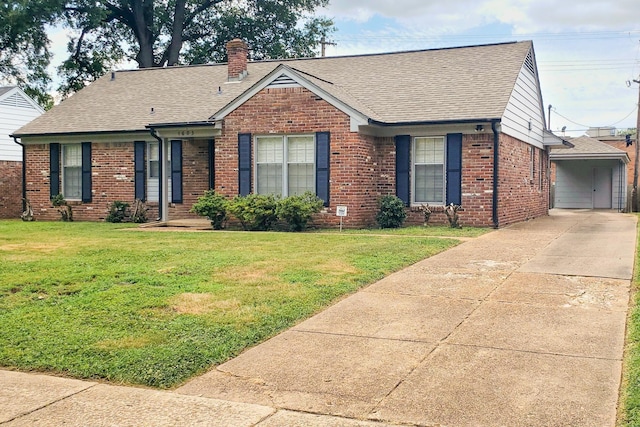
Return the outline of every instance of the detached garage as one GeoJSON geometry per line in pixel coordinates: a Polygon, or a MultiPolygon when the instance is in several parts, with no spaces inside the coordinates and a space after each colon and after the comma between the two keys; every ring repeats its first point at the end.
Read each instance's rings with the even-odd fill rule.
{"type": "Polygon", "coordinates": [[[583,136],[570,140],[574,147],[567,149],[553,150],[550,155],[550,160],[555,166],[555,190],[553,200],[555,208],[610,209],[624,210],[626,206],[627,192],[626,178],[629,159],[627,153],[588,136],[583,136]]]}

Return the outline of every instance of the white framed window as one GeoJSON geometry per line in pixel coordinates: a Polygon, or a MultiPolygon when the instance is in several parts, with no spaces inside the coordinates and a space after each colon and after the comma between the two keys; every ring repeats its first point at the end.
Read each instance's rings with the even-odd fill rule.
{"type": "Polygon", "coordinates": [[[158,179],[160,175],[159,150],[159,142],[148,142],[148,147],[147,170],[148,178],[153,178],[158,179]]]}
{"type": "Polygon", "coordinates": [[[159,181],[160,171],[159,152],[160,148],[158,142],[147,142],[147,160],[146,158],[147,165],[147,183],[146,187],[147,195],[146,193],[147,201],[154,202],[159,202],[159,181]]]}
{"type": "Polygon", "coordinates": [[[315,139],[313,135],[286,135],[274,136],[255,136],[256,166],[256,194],[271,194],[283,196],[288,196],[301,194],[307,191],[315,192],[315,139]]]}
{"type": "Polygon", "coordinates": [[[434,137],[415,137],[413,140],[413,159],[412,163],[413,167],[412,173],[413,199],[414,203],[445,204],[445,138],[442,136],[434,137]]]}
{"type": "Polygon", "coordinates": [[[81,200],[82,194],[82,144],[62,144],[62,193],[67,200],[81,200]]]}

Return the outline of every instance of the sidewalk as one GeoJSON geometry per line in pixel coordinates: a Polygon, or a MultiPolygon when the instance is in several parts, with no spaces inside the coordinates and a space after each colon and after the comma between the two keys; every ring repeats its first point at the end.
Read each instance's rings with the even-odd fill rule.
{"type": "Polygon", "coordinates": [[[0,425],[78,425],[346,426],[416,425],[477,426],[614,426],[615,421],[626,317],[635,250],[635,216],[599,211],[553,211],[551,216],[492,232],[400,271],[342,301],[327,310],[171,392],[116,386],[39,375],[0,371],[0,425]]]}

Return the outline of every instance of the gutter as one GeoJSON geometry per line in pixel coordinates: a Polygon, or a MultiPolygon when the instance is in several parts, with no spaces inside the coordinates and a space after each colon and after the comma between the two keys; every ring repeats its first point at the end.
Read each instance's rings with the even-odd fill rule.
{"type": "Polygon", "coordinates": [[[26,155],[26,150],[25,145],[18,141],[18,137],[14,136],[15,135],[10,135],[14,140],[15,143],[21,146],[22,150],[22,212],[26,211],[26,155]]]}
{"type": "Polygon", "coordinates": [[[385,127],[400,126],[434,125],[459,124],[489,123],[492,123],[492,127],[494,122],[500,122],[501,119],[497,118],[483,118],[473,119],[451,120],[422,121],[404,122],[397,122],[393,123],[385,122],[380,121],[369,118],[367,123],[371,125],[376,125],[385,127]]]}
{"type": "Polygon", "coordinates": [[[165,181],[165,176],[164,178],[162,172],[164,169],[164,164],[163,151],[164,153],[163,145],[163,141],[161,137],[159,137],[155,128],[148,126],[151,136],[156,139],[159,143],[158,157],[159,163],[160,175],[160,179],[158,179],[159,191],[158,216],[160,219],[163,218],[163,212],[164,200],[163,181],[165,181]]]}
{"type": "Polygon", "coordinates": [[[500,121],[499,119],[491,120],[491,127],[494,136],[493,141],[493,183],[492,206],[492,219],[494,228],[499,228],[498,203],[498,189],[499,185],[498,181],[499,177],[499,134],[500,132],[497,127],[500,121]]]}

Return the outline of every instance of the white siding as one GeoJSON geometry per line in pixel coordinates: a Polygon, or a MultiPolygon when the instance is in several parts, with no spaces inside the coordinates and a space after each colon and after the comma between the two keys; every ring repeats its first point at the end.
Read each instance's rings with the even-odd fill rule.
{"type": "Polygon", "coordinates": [[[540,94],[538,80],[534,74],[525,66],[523,66],[518,77],[509,101],[506,107],[502,120],[502,132],[539,148],[543,148],[543,131],[545,127],[542,102],[540,94]],[[531,130],[529,130],[529,122],[531,122],[531,130]]]}
{"type": "Polygon", "coordinates": [[[26,99],[22,92],[17,89],[7,93],[8,96],[3,97],[0,101],[0,160],[9,161],[22,161],[22,148],[14,142],[10,135],[21,127],[42,114],[41,110],[33,106],[31,102],[26,99]],[[3,100],[8,102],[1,102],[3,100]]]}
{"type": "Polygon", "coordinates": [[[612,180],[612,208],[616,209],[624,207],[626,202],[626,185],[625,181],[626,173],[626,168],[619,161],[611,160],[572,160],[568,161],[556,161],[556,179],[555,188],[554,207],[559,208],[572,208],[593,209],[593,186],[594,168],[609,168],[613,171],[612,180]]]}

